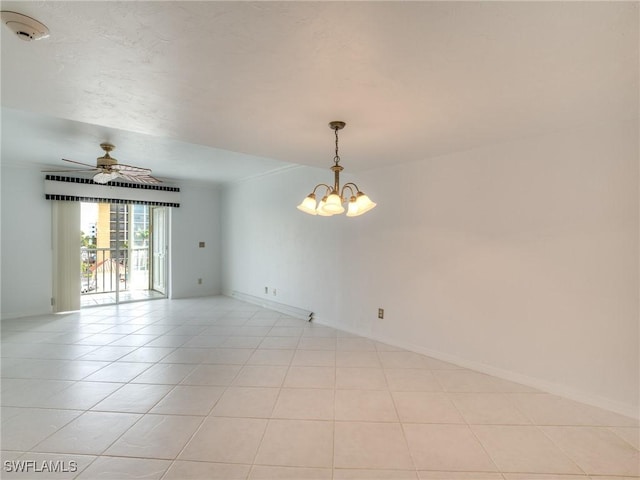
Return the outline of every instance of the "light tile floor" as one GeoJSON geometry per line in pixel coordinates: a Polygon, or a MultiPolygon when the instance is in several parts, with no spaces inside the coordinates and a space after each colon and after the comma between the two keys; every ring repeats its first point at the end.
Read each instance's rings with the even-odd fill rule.
{"type": "Polygon", "coordinates": [[[268,479],[559,480],[639,478],[639,434],[638,421],[327,327],[308,323],[223,296],[202,299],[166,300],[100,307],[67,314],[2,321],[2,478],[155,479],[268,479]],[[57,469],[58,473],[36,473],[34,469],[57,469]],[[29,473],[9,472],[19,467],[32,469],[29,473]]]}
{"type": "Polygon", "coordinates": [[[165,295],[157,291],[145,289],[132,289],[128,290],[122,290],[117,298],[115,292],[98,293],[92,292],[81,294],[81,308],[103,305],[109,305],[117,303],[116,302],[118,298],[120,302],[126,302],[146,300],[160,298],[164,298],[165,295]]]}

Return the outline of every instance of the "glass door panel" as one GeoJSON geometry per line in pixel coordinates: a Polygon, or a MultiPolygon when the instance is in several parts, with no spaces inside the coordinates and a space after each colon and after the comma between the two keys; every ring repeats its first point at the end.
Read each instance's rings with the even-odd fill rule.
{"type": "Polygon", "coordinates": [[[167,233],[166,208],[162,207],[155,207],[151,209],[152,213],[152,218],[151,222],[152,228],[152,256],[153,260],[152,269],[152,288],[153,290],[166,295],[167,261],[167,233]]]}

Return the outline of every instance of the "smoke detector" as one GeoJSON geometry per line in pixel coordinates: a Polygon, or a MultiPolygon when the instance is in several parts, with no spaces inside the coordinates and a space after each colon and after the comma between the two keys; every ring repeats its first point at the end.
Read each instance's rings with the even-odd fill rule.
{"type": "Polygon", "coordinates": [[[28,16],[19,13],[8,11],[0,11],[0,17],[3,23],[16,34],[21,39],[25,41],[39,40],[49,36],[49,29],[42,23],[28,16]]]}

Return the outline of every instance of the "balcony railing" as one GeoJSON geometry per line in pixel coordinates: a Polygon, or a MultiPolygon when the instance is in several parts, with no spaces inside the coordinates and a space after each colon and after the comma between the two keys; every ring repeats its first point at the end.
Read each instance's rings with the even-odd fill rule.
{"type": "Polygon", "coordinates": [[[81,247],[81,294],[85,295],[107,293],[136,289],[149,290],[149,246],[125,249],[97,248],[81,247]]]}

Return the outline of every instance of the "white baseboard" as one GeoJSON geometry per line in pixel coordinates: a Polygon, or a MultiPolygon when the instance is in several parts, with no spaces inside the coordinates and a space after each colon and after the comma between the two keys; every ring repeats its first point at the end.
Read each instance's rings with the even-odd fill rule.
{"type": "Polygon", "coordinates": [[[314,317],[314,322],[397,347],[418,353],[499,378],[517,383],[579,402],[600,408],[636,419],[640,419],[640,409],[631,405],[588,393],[554,382],[495,367],[478,362],[406,342],[374,335],[337,325],[324,319],[314,317]]]}
{"type": "Polygon", "coordinates": [[[295,318],[310,321],[314,313],[312,312],[301,308],[280,303],[248,294],[236,291],[231,291],[229,296],[237,299],[282,313],[295,318]]]}
{"type": "Polygon", "coordinates": [[[37,310],[21,312],[11,312],[2,314],[1,319],[4,320],[12,320],[22,318],[38,316],[47,315],[54,313],[51,307],[47,310],[37,310]]]}

